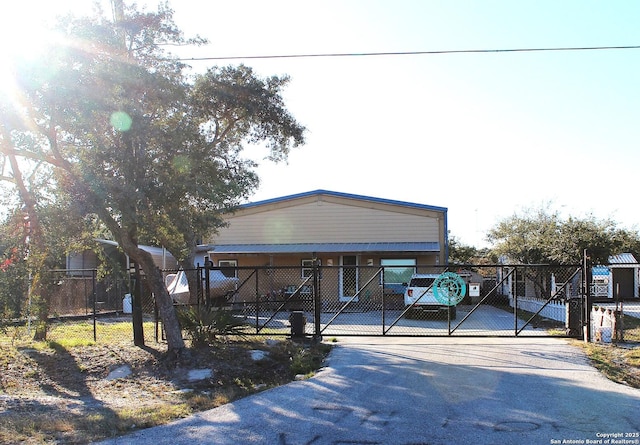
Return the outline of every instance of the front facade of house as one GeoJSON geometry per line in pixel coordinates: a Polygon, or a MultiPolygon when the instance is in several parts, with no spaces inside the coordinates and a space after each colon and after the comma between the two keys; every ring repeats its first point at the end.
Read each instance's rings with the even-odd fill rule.
{"type": "MultiPolygon", "coordinates": [[[[360,271],[360,266],[387,266],[444,265],[447,261],[447,208],[320,190],[315,191],[247,204],[225,218],[229,225],[221,229],[212,241],[209,256],[216,267],[258,267],[299,266],[303,277],[316,257],[322,266],[358,266],[351,271],[360,271]]],[[[355,291],[359,277],[351,277],[348,284],[345,276],[337,277],[335,291],[342,299],[355,291]]]]}

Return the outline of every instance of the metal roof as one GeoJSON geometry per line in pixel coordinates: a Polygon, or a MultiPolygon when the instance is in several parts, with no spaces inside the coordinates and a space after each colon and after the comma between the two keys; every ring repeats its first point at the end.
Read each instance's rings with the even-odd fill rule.
{"type": "Polygon", "coordinates": [[[613,265],[614,264],[637,264],[637,262],[634,256],[630,253],[624,253],[612,256],[608,257],[609,264],[613,265]]]}
{"type": "Polygon", "coordinates": [[[592,268],[592,275],[597,276],[607,276],[610,274],[610,270],[608,267],[604,266],[595,266],[593,267],[592,268]]]}
{"type": "Polygon", "coordinates": [[[332,191],[319,189],[313,191],[285,196],[261,201],[252,202],[240,205],[239,208],[252,208],[258,206],[281,202],[290,200],[322,195],[367,201],[378,203],[403,206],[419,209],[437,211],[446,213],[448,209],[445,207],[441,207],[415,203],[409,202],[385,199],[366,196],[332,191]]]}
{"type": "Polygon", "coordinates": [[[372,242],[370,243],[306,243],[284,244],[240,244],[218,245],[212,246],[212,252],[217,253],[252,254],[306,253],[346,253],[369,252],[440,252],[440,247],[438,242],[372,242]]]}

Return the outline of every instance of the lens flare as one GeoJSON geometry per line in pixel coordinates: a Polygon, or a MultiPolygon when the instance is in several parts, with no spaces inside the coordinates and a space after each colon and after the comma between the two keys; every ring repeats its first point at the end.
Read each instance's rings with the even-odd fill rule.
{"type": "Polygon", "coordinates": [[[110,118],[110,123],[117,131],[121,132],[125,132],[130,130],[132,123],[132,119],[127,113],[122,111],[118,111],[113,113],[110,118]]]}

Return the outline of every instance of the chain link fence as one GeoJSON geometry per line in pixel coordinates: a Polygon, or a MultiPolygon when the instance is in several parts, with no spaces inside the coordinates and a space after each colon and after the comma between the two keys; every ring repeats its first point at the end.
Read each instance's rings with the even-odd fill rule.
{"type": "MultiPolygon", "coordinates": [[[[47,339],[51,341],[98,342],[131,342],[133,337],[131,309],[131,296],[132,282],[130,278],[111,275],[99,277],[96,269],[50,270],[47,330],[47,339]]],[[[25,295],[22,307],[23,317],[1,320],[0,325],[2,329],[0,335],[12,341],[30,339],[34,335],[36,319],[35,308],[25,295]]],[[[155,340],[155,312],[153,299],[146,286],[142,286],[142,300],[145,340],[151,341],[155,340]]]]}
{"type": "MultiPolygon", "coordinates": [[[[640,329],[640,312],[624,314],[621,294],[616,301],[608,296],[599,297],[592,312],[586,309],[584,274],[581,266],[515,265],[471,265],[452,267],[425,265],[412,266],[410,273],[400,267],[312,265],[308,267],[267,267],[199,268],[186,271],[164,270],[165,281],[177,306],[225,310],[248,325],[244,332],[249,335],[328,337],[333,336],[452,336],[561,336],[582,337],[588,324],[594,340],[606,342],[621,339],[634,339],[640,329]]],[[[71,338],[100,342],[133,341],[131,290],[135,287],[131,278],[99,277],[95,270],[66,270],[53,272],[48,337],[52,341],[71,338]]],[[[140,296],[145,341],[163,341],[162,330],[153,296],[142,278],[140,296]]],[[[31,333],[30,317],[2,321],[0,325],[6,338],[28,337],[31,333]]],[[[636,304],[632,295],[625,299],[627,308],[636,304]]],[[[27,303],[23,313],[29,313],[27,303]]]]}
{"type": "Polygon", "coordinates": [[[357,266],[318,266],[313,269],[287,268],[237,269],[242,283],[234,296],[233,304],[251,324],[256,334],[288,334],[294,322],[304,325],[304,335],[321,336],[366,335],[417,336],[464,335],[476,336],[581,335],[584,315],[582,303],[582,275],[580,266],[469,266],[454,269],[429,265],[419,266],[407,277],[391,267],[357,266]],[[455,277],[455,283],[448,282],[444,291],[438,279],[442,276],[455,277]],[[406,278],[406,282],[392,281],[399,276],[406,278]]]}

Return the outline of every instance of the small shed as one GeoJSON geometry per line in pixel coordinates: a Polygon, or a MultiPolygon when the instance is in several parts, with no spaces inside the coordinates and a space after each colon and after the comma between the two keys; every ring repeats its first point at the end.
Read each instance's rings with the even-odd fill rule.
{"type": "Polygon", "coordinates": [[[640,299],[639,286],[640,288],[640,265],[631,253],[624,253],[609,257],[608,265],[600,265],[592,267],[592,279],[591,294],[596,299],[600,299],[633,300],[640,299]]]}

